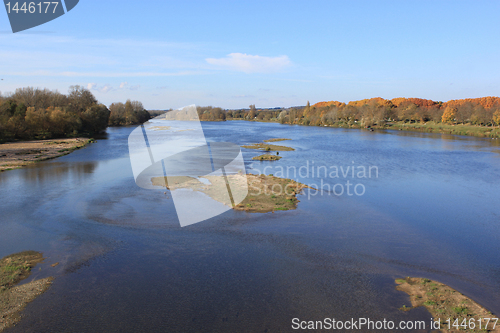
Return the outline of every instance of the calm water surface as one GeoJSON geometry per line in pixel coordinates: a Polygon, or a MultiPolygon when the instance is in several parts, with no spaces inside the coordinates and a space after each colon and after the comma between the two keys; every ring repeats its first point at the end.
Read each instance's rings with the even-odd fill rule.
{"type": "Polygon", "coordinates": [[[125,332],[148,331],[175,332],[291,332],[292,317],[307,320],[367,318],[374,320],[429,320],[430,315],[424,308],[401,313],[397,308],[410,304],[408,296],[395,290],[394,279],[407,276],[427,277],[448,284],[474,299],[498,315],[500,311],[500,148],[497,140],[420,133],[376,132],[233,121],[222,123],[202,123],[208,140],[233,142],[242,145],[280,137],[294,139],[277,143],[297,149],[290,152],[281,152],[282,160],[274,162],[257,162],[250,160],[257,152],[243,148],[247,171],[281,174],[324,190],[302,193],[298,209],[293,211],[259,214],[230,211],[209,220],[180,229],[172,200],[160,190],[143,190],[135,185],[128,157],[127,137],[134,128],[109,128],[107,138],[69,155],[28,168],[0,173],[0,257],[28,249],[43,252],[47,260],[36,268],[30,279],[56,276],[52,288],[26,308],[23,321],[7,332],[125,332]],[[371,177],[359,178],[357,171],[373,166],[371,177]],[[357,186],[358,195],[347,195],[346,181],[357,186]],[[354,166],[357,174],[341,173],[354,166]],[[329,177],[336,167],[339,171],[338,178],[329,177]],[[330,172],[315,172],[322,166],[330,172]]]}

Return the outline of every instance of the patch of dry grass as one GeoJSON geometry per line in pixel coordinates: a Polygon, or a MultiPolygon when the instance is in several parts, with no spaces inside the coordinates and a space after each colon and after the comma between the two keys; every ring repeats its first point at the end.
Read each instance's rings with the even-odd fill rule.
{"type": "Polygon", "coordinates": [[[251,159],[255,160],[259,160],[264,161],[264,160],[269,161],[273,161],[278,160],[282,158],[281,156],[267,154],[263,154],[263,155],[256,156],[251,159]]]}
{"type": "Polygon", "coordinates": [[[272,139],[264,140],[264,142],[272,142],[285,141],[290,140],[292,139],[284,138],[274,138],[272,139]]]}
{"type": "Polygon", "coordinates": [[[256,143],[254,144],[241,146],[244,148],[250,149],[254,149],[266,151],[294,151],[295,149],[290,147],[275,145],[263,143],[256,143]]]}
{"type": "Polygon", "coordinates": [[[404,279],[396,279],[397,286],[396,289],[406,292],[410,297],[412,307],[403,306],[400,310],[404,311],[408,311],[416,307],[425,306],[432,315],[435,321],[440,320],[442,332],[456,332],[459,328],[452,326],[456,319],[457,324],[467,323],[467,329],[465,330],[463,326],[459,326],[462,330],[469,332],[500,332],[500,321],[497,324],[494,330],[493,328],[494,320],[489,323],[489,327],[484,327],[486,318],[498,318],[486,309],[462,294],[448,286],[439,282],[423,278],[414,278],[408,277],[404,279]],[[470,323],[475,322],[475,329],[471,329],[470,323]],[[482,329],[479,329],[479,320],[482,319],[482,329]],[[448,327],[447,319],[450,319],[450,327],[448,327]]]}

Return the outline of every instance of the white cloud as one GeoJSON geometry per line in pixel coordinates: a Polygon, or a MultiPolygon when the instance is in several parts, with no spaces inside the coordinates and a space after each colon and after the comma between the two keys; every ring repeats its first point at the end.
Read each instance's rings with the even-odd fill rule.
{"type": "Polygon", "coordinates": [[[127,87],[128,83],[129,82],[121,82],[119,86],[120,90],[121,89],[125,88],[126,85],[127,87]]]}
{"type": "Polygon", "coordinates": [[[105,85],[101,88],[99,90],[104,93],[108,93],[106,92],[113,90],[112,86],[108,84],[105,85]]]}
{"type": "Polygon", "coordinates": [[[107,84],[101,87],[99,86],[95,83],[88,83],[87,85],[87,89],[92,90],[98,91],[104,93],[106,93],[114,89],[113,88],[111,85],[107,84]]]}
{"type": "Polygon", "coordinates": [[[240,71],[247,73],[264,73],[281,71],[292,64],[288,56],[284,55],[276,57],[270,57],[255,55],[251,55],[240,53],[232,53],[223,58],[207,58],[206,60],[209,64],[217,66],[223,69],[227,69],[231,70],[240,71]]]}

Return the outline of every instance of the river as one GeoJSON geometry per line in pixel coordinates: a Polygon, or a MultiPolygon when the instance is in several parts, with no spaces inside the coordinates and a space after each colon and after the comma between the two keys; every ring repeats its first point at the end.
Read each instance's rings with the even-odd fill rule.
{"type": "Polygon", "coordinates": [[[285,176],[324,190],[303,192],[297,210],[260,214],[232,211],[181,229],[172,199],[161,190],[142,189],[135,184],[128,154],[127,138],[135,127],[108,128],[106,136],[86,148],[54,160],[39,163],[32,167],[0,173],[0,257],[24,250],[42,251],[47,259],[36,268],[28,281],[51,276],[56,278],[51,289],[26,307],[23,320],[6,332],[134,332],[138,331],[187,332],[292,332],[292,319],[309,320],[367,318],[374,320],[430,320],[430,315],[423,307],[402,313],[398,308],[410,304],[408,296],[396,290],[394,279],[409,276],[424,277],[445,283],[465,294],[498,315],[500,311],[500,146],[498,140],[425,133],[353,130],[237,121],[202,123],[205,135],[210,142],[224,141],[244,145],[274,138],[292,138],[275,144],[293,147],[295,151],[280,152],[281,160],[272,162],[251,161],[258,151],[242,148],[247,172],[285,176]]]}

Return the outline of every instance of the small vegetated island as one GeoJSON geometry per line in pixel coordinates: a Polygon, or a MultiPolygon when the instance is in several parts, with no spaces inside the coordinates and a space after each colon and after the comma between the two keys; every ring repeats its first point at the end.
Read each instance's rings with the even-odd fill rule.
{"type": "Polygon", "coordinates": [[[412,307],[403,306],[400,310],[407,311],[420,306],[424,306],[432,314],[434,322],[439,322],[441,332],[455,332],[459,331],[476,332],[500,332],[500,323],[497,316],[494,315],[486,309],[469,298],[448,286],[439,282],[424,278],[414,278],[408,277],[404,279],[395,279],[397,285],[396,289],[407,293],[410,297],[412,307]]]}
{"type": "Polygon", "coordinates": [[[299,201],[296,196],[305,188],[309,186],[290,179],[279,178],[272,175],[237,174],[235,175],[227,175],[228,180],[236,189],[238,184],[244,185],[245,181],[248,185],[248,194],[244,200],[237,205],[232,206],[231,202],[227,202],[226,193],[226,185],[225,178],[221,176],[207,176],[199,177],[209,182],[209,184],[201,181],[194,177],[183,176],[163,177],[152,177],[152,185],[165,187],[170,190],[188,189],[206,194],[213,199],[229,206],[236,210],[254,213],[261,213],[290,210],[296,209],[297,205],[299,201]]]}
{"type": "MultiPolygon", "coordinates": [[[[305,188],[309,188],[309,186],[290,179],[279,178],[272,175],[264,175],[246,174],[238,173],[240,174],[227,175],[227,180],[233,185],[232,188],[244,188],[245,182],[247,183],[248,193],[245,199],[240,203],[234,206],[229,202],[225,196],[226,190],[226,178],[219,176],[204,176],[198,178],[203,178],[209,182],[209,184],[201,181],[194,177],[183,176],[163,177],[153,177],[151,181],[154,186],[166,186],[169,190],[184,189],[188,189],[201,192],[216,200],[229,206],[236,210],[254,213],[263,213],[296,209],[298,202],[297,195],[305,188]]],[[[294,149],[289,147],[273,145],[265,143],[257,143],[252,145],[241,146],[245,148],[269,151],[293,151],[294,149]]],[[[264,142],[272,142],[288,140],[291,139],[271,139],[264,142]]]]}
{"type": "Polygon", "coordinates": [[[277,152],[276,155],[270,154],[270,153],[257,156],[253,157],[252,160],[271,161],[278,160],[282,158],[282,157],[278,155],[280,151],[293,151],[296,150],[290,147],[270,144],[267,142],[274,142],[290,140],[292,139],[280,138],[275,138],[273,139],[264,140],[264,143],[257,143],[250,145],[246,145],[242,146],[243,148],[259,150],[267,152],[277,152]]]}
{"type": "Polygon", "coordinates": [[[36,264],[42,262],[44,259],[41,253],[32,251],[27,251],[21,253],[13,254],[5,257],[0,260],[0,332],[8,327],[17,323],[20,319],[19,313],[27,304],[46,291],[50,286],[52,282],[52,278],[48,278],[32,281],[17,287],[16,284],[30,276],[32,270],[36,264]]]}

